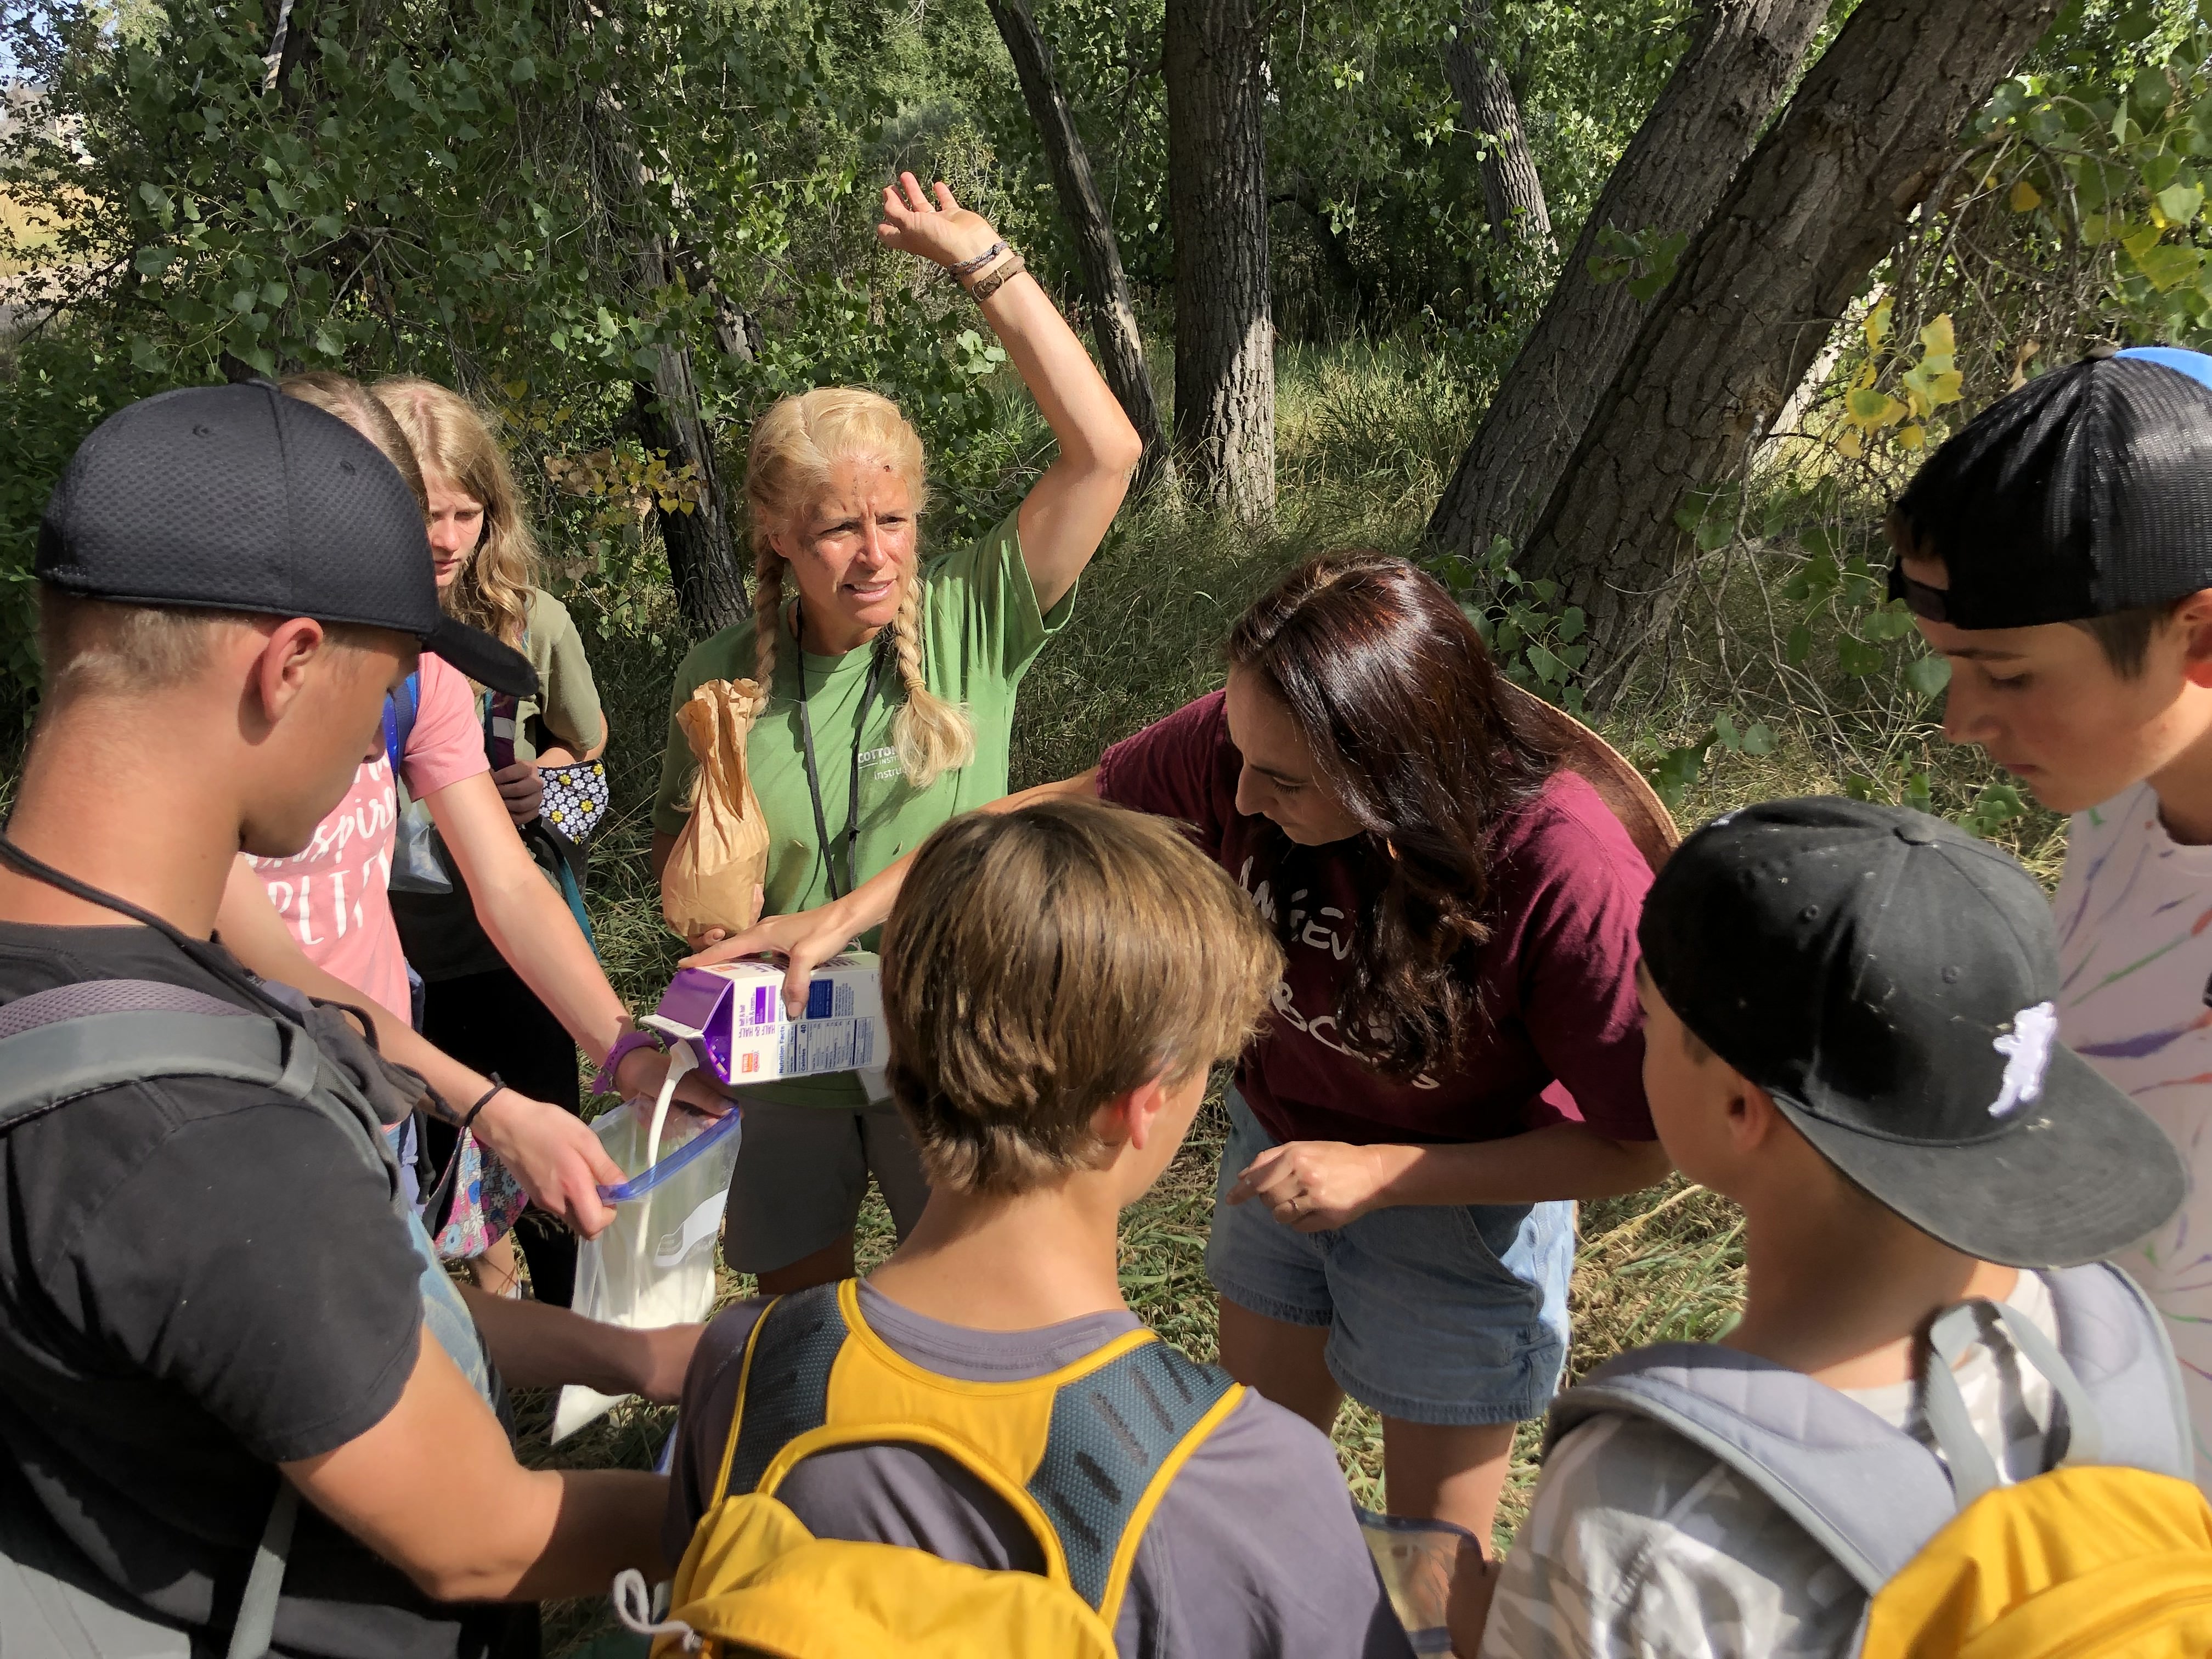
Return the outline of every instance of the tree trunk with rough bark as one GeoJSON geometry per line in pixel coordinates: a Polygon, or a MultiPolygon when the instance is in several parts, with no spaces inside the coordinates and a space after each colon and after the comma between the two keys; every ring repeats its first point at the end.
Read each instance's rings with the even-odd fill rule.
{"type": "Polygon", "coordinates": [[[1443,56],[1446,78],[1460,106],[1462,125],[1480,149],[1486,216],[1495,240],[1503,243],[1522,239],[1550,248],[1553,239],[1544,191],[1528,144],[1513,86],[1492,50],[1494,0],[1467,0],[1455,36],[1443,56]]]}
{"type": "MultiPolygon", "coordinates": [[[[632,382],[632,422],[640,441],[648,450],[665,452],[672,472],[690,465],[699,487],[690,513],[654,508],[680,610],[692,627],[712,633],[748,616],[747,562],[741,560],[715,455],[713,432],[704,417],[690,347],[664,343],[655,347],[653,370],[632,382]]],[[[697,259],[684,249],[672,249],[655,230],[628,221],[646,192],[645,169],[620,108],[604,94],[593,101],[586,118],[596,125],[608,157],[616,233],[629,239],[639,299],[684,281],[704,289],[711,302],[718,342],[726,353],[749,360],[752,349],[748,320],[726,302],[697,259]]]]}
{"type": "Polygon", "coordinates": [[[1135,483],[1141,490],[1164,472],[1170,484],[1174,477],[1125,274],[1109,218],[1095,182],[1085,148],[1056,81],[1048,46],[1023,0],[988,0],[989,9],[1013,62],[1027,106],[1038,131],[1061,212],[1073,234],[1103,374],[1145,446],[1135,483]]]}
{"type": "Polygon", "coordinates": [[[1269,519],[1274,506],[1274,395],[1264,131],[1267,14],[1259,0],[1166,0],[1164,27],[1164,70],[1169,116],[1170,195],[1176,254],[1175,445],[1183,479],[1200,503],[1231,511],[1249,521],[1269,519]]]}
{"type": "Polygon", "coordinates": [[[1616,666],[1665,622],[1671,580],[1692,544],[1674,517],[1689,496],[1739,477],[1748,450],[1804,375],[1876,262],[1893,246],[1955,152],[1961,125],[2056,15],[2060,0],[1863,0],[1681,258],[1556,483],[1518,562],[1525,575],[1553,578],[1589,619],[1593,666],[1616,666]]]}
{"type": "Polygon", "coordinates": [[[1518,548],[1541,513],[1580,434],[1632,345],[1649,307],[1622,281],[1600,283],[1589,270],[1601,230],[1697,234],[1788,88],[1828,10],[1828,0],[1711,0],[1693,40],[1608,179],[1568,257],[1541,315],[1493,398],[1431,520],[1427,537],[1439,548],[1478,554],[1500,535],[1518,548]]]}

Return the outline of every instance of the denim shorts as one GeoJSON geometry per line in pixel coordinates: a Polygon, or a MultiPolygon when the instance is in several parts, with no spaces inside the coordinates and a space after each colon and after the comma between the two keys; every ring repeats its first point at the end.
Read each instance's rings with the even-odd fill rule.
{"type": "Polygon", "coordinates": [[[1261,1203],[1226,1204],[1239,1172],[1274,1142],[1234,1090],[1228,1097],[1233,1130],[1223,1156],[1206,1257],[1207,1277],[1222,1297],[1251,1312],[1288,1324],[1328,1328],[1324,1359],[1337,1384],[1354,1400],[1385,1416],[1429,1425],[1469,1426],[1526,1420],[1541,1415],[1557,1389],[1568,1345],[1567,1295],[1574,1255],[1575,1205],[1564,1200],[1527,1206],[1406,1206],[1375,1210],[1340,1229],[1306,1234],[1277,1222],[1261,1203]]]}

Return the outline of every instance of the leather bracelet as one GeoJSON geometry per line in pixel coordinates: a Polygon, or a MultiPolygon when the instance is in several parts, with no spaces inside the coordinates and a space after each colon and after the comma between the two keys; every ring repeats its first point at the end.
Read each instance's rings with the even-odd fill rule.
{"type": "Polygon", "coordinates": [[[623,1060],[636,1048],[650,1047],[665,1054],[667,1048],[665,1040],[659,1032],[647,1029],[633,1029],[619,1037],[610,1049],[593,1081],[592,1089],[595,1095],[611,1095],[619,1091],[616,1074],[623,1060]]]}
{"type": "Polygon", "coordinates": [[[1002,240],[995,240],[991,246],[982,252],[969,259],[958,262],[945,267],[948,274],[957,279],[966,276],[986,266],[1000,254],[1008,252],[1008,245],[1002,240]]]}
{"type": "Polygon", "coordinates": [[[495,1096],[507,1088],[497,1073],[488,1073],[491,1086],[470,1107],[458,1126],[460,1132],[466,1132],[473,1124],[483,1109],[495,1096]]]}
{"type": "Polygon", "coordinates": [[[989,299],[1013,276],[1026,271],[1026,264],[1018,253],[975,283],[969,290],[972,297],[979,305],[989,299]]]}

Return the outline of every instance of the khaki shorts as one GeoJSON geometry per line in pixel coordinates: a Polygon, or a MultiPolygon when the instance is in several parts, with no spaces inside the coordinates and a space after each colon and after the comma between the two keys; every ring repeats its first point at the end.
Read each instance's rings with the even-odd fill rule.
{"type": "Polygon", "coordinates": [[[733,1271],[755,1274],[775,1271],[823,1249],[854,1229],[871,1173],[883,1192],[901,1240],[918,1220],[928,1192],[917,1153],[896,1108],[887,1105],[860,1110],[799,1107],[753,1100],[745,1103],[741,1146],[732,1175],[723,1233],[724,1259],[733,1271]]]}

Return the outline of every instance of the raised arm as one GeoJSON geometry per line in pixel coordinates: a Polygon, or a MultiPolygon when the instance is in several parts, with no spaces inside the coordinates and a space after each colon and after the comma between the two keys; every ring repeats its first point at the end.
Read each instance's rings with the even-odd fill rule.
{"type": "MultiPolygon", "coordinates": [[[[1140,439],[1079,340],[1040,284],[1025,273],[1012,276],[983,301],[981,309],[1055,436],[1060,453],[1020,505],[1018,527],[1022,550],[1041,610],[1049,611],[1071,590],[1109,528],[1142,453],[1140,439]]],[[[945,183],[933,185],[934,204],[911,173],[903,173],[896,185],[884,188],[879,241],[947,267],[975,258],[1000,239],[988,221],[958,204],[945,183]]],[[[972,290],[1012,256],[1002,255],[958,279],[972,290]]]]}
{"type": "MultiPolygon", "coordinates": [[[[788,965],[783,994],[794,1018],[805,1004],[813,969],[861,933],[881,924],[890,914],[915,854],[909,852],[841,898],[811,910],[769,918],[685,959],[685,965],[708,965],[749,956],[773,954],[785,957],[788,965]]],[[[1096,798],[1097,768],[1074,777],[1016,792],[975,809],[986,812],[1008,812],[1038,800],[1060,797],[1096,798]]]]}

